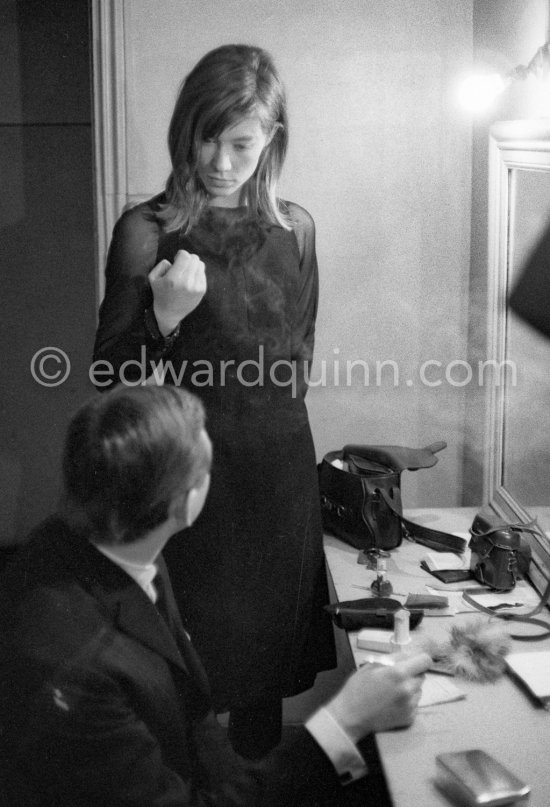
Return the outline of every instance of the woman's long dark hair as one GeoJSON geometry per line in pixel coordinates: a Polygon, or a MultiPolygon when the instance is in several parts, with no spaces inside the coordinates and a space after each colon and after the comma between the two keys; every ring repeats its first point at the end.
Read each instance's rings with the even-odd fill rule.
{"type": "Polygon", "coordinates": [[[168,132],[168,143],[172,166],[172,170],[166,184],[166,202],[159,214],[166,231],[183,230],[188,231],[197,221],[207,202],[207,195],[198,176],[197,167],[200,147],[203,141],[217,137],[226,129],[236,124],[246,116],[258,115],[264,132],[272,137],[261,155],[255,174],[246,185],[246,202],[250,210],[265,220],[289,228],[289,224],[278,204],[276,190],[287,149],[288,127],[284,89],[270,55],[261,48],[244,45],[225,45],[211,51],[204,56],[186,78],[178,95],[168,132]]]}

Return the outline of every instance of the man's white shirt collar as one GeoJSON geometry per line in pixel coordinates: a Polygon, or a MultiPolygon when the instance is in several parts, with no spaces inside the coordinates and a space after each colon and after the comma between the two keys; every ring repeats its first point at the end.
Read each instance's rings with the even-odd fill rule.
{"type": "Polygon", "coordinates": [[[117,565],[131,577],[136,581],[138,585],[142,588],[154,604],[157,599],[157,593],[153,581],[158,571],[157,565],[153,562],[146,564],[139,564],[125,560],[113,552],[112,548],[96,544],[96,548],[105,556],[117,565]]]}

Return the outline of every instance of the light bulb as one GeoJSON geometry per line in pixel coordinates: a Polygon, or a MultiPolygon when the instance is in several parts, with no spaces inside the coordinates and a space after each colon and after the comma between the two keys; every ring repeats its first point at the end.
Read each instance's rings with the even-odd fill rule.
{"type": "Polygon", "coordinates": [[[459,101],[464,108],[473,113],[482,112],[490,107],[497,97],[505,88],[509,82],[509,79],[505,79],[500,75],[495,73],[493,74],[486,74],[472,75],[464,80],[458,90],[459,101]]]}

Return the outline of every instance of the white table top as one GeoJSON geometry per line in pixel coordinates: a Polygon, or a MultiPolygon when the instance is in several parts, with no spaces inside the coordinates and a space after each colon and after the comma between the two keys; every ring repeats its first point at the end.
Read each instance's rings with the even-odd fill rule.
{"type": "MultiPolygon", "coordinates": [[[[451,679],[466,696],[464,700],[419,708],[415,723],[407,729],[377,734],[377,743],[395,807],[449,807],[449,802],[432,784],[436,773],[435,755],[441,752],[480,748],[492,754],[531,786],[529,807],[548,807],[550,800],[550,713],[540,706],[508,673],[494,683],[472,683],[460,678],[451,679]]],[[[339,601],[367,597],[376,573],[357,563],[358,550],[330,536],[325,536],[325,549],[328,565],[339,601]]],[[[425,581],[436,580],[420,570],[419,561],[429,549],[407,541],[391,552],[387,578],[395,583],[393,597],[402,600],[400,590],[408,581],[402,570],[410,577],[410,589],[417,591],[425,581]]],[[[477,509],[471,508],[410,510],[406,512],[408,518],[433,528],[466,536],[477,509]]],[[[424,637],[446,637],[450,625],[467,620],[487,620],[486,615],[474,613],[445,617],[426,617],[411,634],[415,644],[421,644],[424,637]]],[[[550,639],[536,642],[513,642],[513,652],[550,650],[550,639]]],[[[501,622],[512,633],[539,632],[529,626],[501,622]]],[[[356,634],[349,633],[350,643],[357,664],[367,654],[356,647],[356,634]]]]}

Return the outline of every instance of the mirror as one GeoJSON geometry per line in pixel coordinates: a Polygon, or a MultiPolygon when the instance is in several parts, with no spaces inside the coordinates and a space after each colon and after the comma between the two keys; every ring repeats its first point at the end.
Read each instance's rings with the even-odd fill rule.
{"type": "Polygon", "coordinates": [[[550,341],[510,311],[507,305],[508,296],[531,253],[550,221],[550,120],[545,120],[499,122],[493,125],[490,135],[489,172],[489,359],[495,361],[498,375],[488,391],[487,468],[486,489],[491,505],[496,512],[507,519],[525,522],[535,518],[540,531],[531,539],[534,558],[532,573],[533,581],[540,590],[550,573],[550,341]]]}

